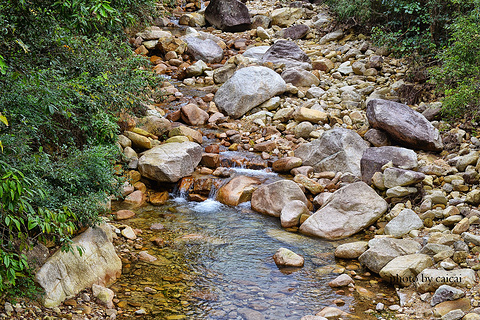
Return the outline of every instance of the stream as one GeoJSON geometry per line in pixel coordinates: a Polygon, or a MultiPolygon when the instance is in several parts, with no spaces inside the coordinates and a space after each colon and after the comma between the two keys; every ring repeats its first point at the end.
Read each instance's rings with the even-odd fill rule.
{"type": "MultiPolygon", "coordinates": [[[[177,192],[169,202],[161,207],[147,206],[136,210],[137,215],[128,221],[128,225],[143,230],[138,239],[129,244],[138,251],[146,251],[159,259],[151,263],[133,259],[127,260],[121,255],[124,263],[122,278],[112,287],[120,301],[124,300],[127,312],[119,315],[118,319],[128,319],[135,314],[145,319],[299,319],[305,315],[318,313],[324,306],[335,306],[345,311],[361,315],[363,320],[368,318],[363,311],[375,308],[375,304],[395,295],[393,288],[382,284],[380,279],[368,275],[356,261],[341,261],[333,257],[335,245],[345,242],[330,242],[286,231],[281,228],[279,219],[259,214],[251,210],[249,202],[236,207],[228,207],[210,198],[203,202],[189,202],[177,192]],[[283,246],[305,257],[304,268],[277,268],[272,257],[276,250],[283,246]],[[332,289],[326,284],[344,271],[357,276],[355,288],[332,289]],[[151,241],[159,237],[163,240],[163,248],[151,241]],[[150,230],[150,225],[162,224],[161,230],[150,230]]],[[[280,178],[276,174],[263,171],[238,168],[239,173],[276,180],[280,178]]]]}

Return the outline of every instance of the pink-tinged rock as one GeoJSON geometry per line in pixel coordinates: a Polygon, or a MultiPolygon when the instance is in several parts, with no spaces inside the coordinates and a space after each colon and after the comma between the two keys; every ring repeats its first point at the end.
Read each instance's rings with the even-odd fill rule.
{"type": "Polygon", "coordinates": [[[341,287],[343,286],[347,286],[350,284],[354,284],[354,281],[349,275],[345,274],[341,274],[336,278],[328,283],[329,286],[333,288],[341,287]]]}
{"type": "Polygon", "coordinates": [[[286,204],[294,200],[299,200],[307,204],[308,202],[305,195],[299,186],[294,182],[290,180],[280,180],[267,185],[264,185],[254,191],[252,195],[251,203],[252,209],[258,212],[278,217],[280,216],[282,210],[286,204]]]}
{"type": "Polygon", "coordinates": [[[227,205],[236,206],[240,203],[245,202],[250,200],[255,186],[260,184],[260,180],[254,178],[243,176],[236,176],[226,184],[220,188],[217,194],[217,201],[227,205]]]}
{"type": "Polygon", "coordinates": [[[116,220],[123,220],[131,218],[135,216],[135,213],[133,211],[129,210],[120,210],[115,213],[116,217],[116,220]]]}
{"type": "Polygon", "coordinates": [[[139,259],[143,261],[149,262],[153,262],[157,260],[157,258],[151,255],[146,251],[142,251],[138,253],[139,259]]]}
{"type": "Polygon", "coordinates": [[[126,203],[138,206],[142,205],[146,200],[146,198],[143,192],[139,190],[136,190],[127,196],[124,201],[126,203]]]}
{"type": "Polygon", "coordinates": [[[208,113],[200,108],[194,104],[188,104],[186,105],[181,107],[181,117],[183,121],[189,125],[195,125],[195,126],[204,124],[208,121],[209,117],[208,113]]]}

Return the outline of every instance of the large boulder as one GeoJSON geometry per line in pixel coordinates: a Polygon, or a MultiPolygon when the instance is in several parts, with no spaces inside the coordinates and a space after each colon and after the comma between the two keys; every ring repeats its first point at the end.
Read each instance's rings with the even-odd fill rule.
{"type": "Polygon", "coordinates": [[[308,203],[305,195],[299,186],[294,182],[290,180],[280,180],[267,185],[262,186],[253,192],[251,202],[252,209],[258,212],[277,217],[280,217],[281,212],[286,204],[294,200],[299,200],[306,204],[308,203]]]}
{"type": "Polygon", "coordinates": [[[167,143],[151,149],[143,154],[139,159],[138,168],[143,177],[162,182],[176,182],[183,177],[190,175],[194,172],[195,167],[198,165],[202,158],[203,148],[198,144],[194,142],[186,142],[182,143],[167,143]]]}
{"type": "Polygon", "coordinates": [[[388,206],[386,201],[377,194],[373,189],[363,182],[357,182],[348,185],[338,190],[331,195],[326,202],[316,213],[311,216],[301,225],[300,230],[303,233],[333,240],[345,238],[356,233],[375,222],[382,214],[386,212],[388,206]]]}
{"type": "Polygon", "coordinates": [[[247,6],[241,2],[236,0],[211,0],[205,11],[205,19],[211,24],[224,31],[231,32],[243,31],[249,29],[251,22],[250,15],[247,6]]]}
{"type": "Polygon", "coordinates": [[[304,51],[301,50],[295,42],[287,40],[277,40],[265,53],[262,58],[263,63],[270,62],[274,64],[284,64],[286,68],[293,67],[297,67],[308,70],[312,69],[311,61],[304,51]]]}
{"type": "Polygon", "coordinates": [[[260,180],[256,178],[244,176],[237,176],[232,179],[226,184],[221,187],[218,191],[217,196],[217,200],[222,203],[228,205],[235,206],[242,202],[245,202],[250,200],[253,191],[253,187],[260,184],[260,180]]]}
{"type": "Polygon", "coordinates": [[[283,93],[286,89],[286,83],[276,72],[268,68],[259,66],[251,66],[236,71],[232,77],[219,88],[215,95],[214,99],[217,106],[225,113],[231,117],[238,118],[245,114],[245,113],[276,95],[283,93]]]}
{"type": "Polygon", "coordinates": [[[195,60],[202,60],[207,63],[218,63],[222,61],[223,57],[223,50],[214,40],[208,39],[204,40],[198,37],[193,36],[189,36],[184,38],[185,43],[187,43],[187,53],[191,55],[195,60]]]}
{"type": "Polygon", "coordinates": [[[49,258],[36,274],[35,279],[38,284],[45,290],[45,294],[43,303],[47,307],[55,307],[61,304],[65,300],[73,297],[85,288],[89,288],[94,284],[108,286],[114,283],[121,273],[122,265],[120,258],[116,254],[115,249],[112,243],[112,232],[107,224],[102,226],[88,229],[80,235],[74,238],[72,244],[73,252],[64,252],[59,250],[49,258]],[[81,247],[83,251],[81,254],[74,248],[81,247]]]}
{"type": "Polygon", "coordinates": [[[317,171],[349,172],[359,177],[361,176],[360,161],[364,152],[369,147],[368,143],[361,138],[355,131],[347,129],[338,128],[326,132],[320,138],[308,143],[300,145],[295,151],[295,156],[303,159],[303,165],[311,166],[317,171]]]}
{"type": "Polygon", "coordinates": [[[438,130],[421,114],[415,111],[406,105],[388,100],[378,99],[373,99],[368,102],[366,114],[369,122],[372,127],[377,129],[381,129],[387,132],[393,139],[406,146],[418,149],[434,151],[441,151],[444,147],[438,130]]]}
{"type": "Polygon", "coordinates": [[[474,270],[470,269],[458,269],[447,271],[448,270],[430,269],[424,269],[417,277],[416,283],[417,289],[421,292],[434,291],[443,285],[447,285],[459,288],[469,288],[473,287],[476,283],[476,274],[474,270]]]}
{"type": "Polygon", "coordinates": [[[369,249],[362,254],[359,258],[360,263],[362,264],[372,271],[378,273],[389,262],[395,258],[404,255],[413,254],[421,249],[421,245],[417,241],[412,240],[389,238],[374,238],[368,242],[369,249]]]}
{"type": "Polygon", "coordinates": [[[409,169],[409,170],[417,168],[418,164],[417,158],[417,154],[412,150],[404,148],[392,146],[384,146],[382,147],[374,147],[366,149],[361,158],[361,163],[360,161],[361,168],[362,180],[368,184],[370,184],[373,176],[375,172],[382,172],[381,167],[391,161],[395,167],[403,169],[409,169]]]}

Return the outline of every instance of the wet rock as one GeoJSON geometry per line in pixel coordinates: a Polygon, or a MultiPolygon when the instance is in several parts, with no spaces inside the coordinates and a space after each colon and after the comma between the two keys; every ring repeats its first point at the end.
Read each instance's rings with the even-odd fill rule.
{"type": "Polygon", "coordinates": [[[415,230],[419,229],[423,227],[423,222],[417,214],[413,210],[407,209],[403,209],[398,215],[398,216],[389,221],[385,227],[385,234],[393,236],[399,238],[406,234],[408,234],[411,230],[415,230]]]}
{"type": "Polygon", "coordinates": [[[84,249],[82,256],[75,250],[72,252],[66,252],[58,251],[50,257],[40,270],[36,273],[35,278],[36,282],[45,290],[45,294],[43,303],[47,307],[54,307],[59,305],[63,301],[68,298],[72,298],[82,290],[96,283],[104,286],[108,286],[115,282],[121,273],[122,264],[120,259],[116,254],[112,242],[112,232],[109,226],[101,225],[100,227],[90,228],[80,235],[74,238],[72,245],[75,249],[76,245],[84,249]]]}
{"type": "Polygon", "coordinates": [[[425,174],[419,172],[408,170],[397,168],[386,168],[383,173],[384,177],[384,185],[388,188],[392,188],[398,186],[409,186],[421,182],[425,178],[425,174]]]}
{"type": "Polygon", "coordinates": [[[251,202],[252,209],[258,212],[278,217],[280,216],[282,210],[286,204],[294,200],[299,200],[307,204],[307,200],[304,194],[298,185],[294,182],[290,180],[281,180],[270,184],[262,186],[253,192],[251,202]]]}
{"type": "Polygon", "coordinates": [[[370,270],[377,273],[390,261],[399,256],[416,253],[421,248],[420,244],[412,240],[388,238],[376,238],[369,241],[369,249],[359,257],[359,261],[370,270]]]}
{"type": "Polygon", "coordinates": [[[329,286],[333,288],[341,287],[343,286],[347,286],[350,284],[354,284],[354,280],[349,276],[346,274],[342,274],[333,280],[328,283],[329,286]]]}
{"type": "Polygon", "coordinates": [[[303,8],[294,8],[286,7],[284,8],[276,9],[271,12],[272,25],[277,25],[281,27],[288,27],[298,20],[302,18],[304,13],[303,8]]]}
{"type": "Polygon", "coordinates": [[[331,240],[344,238],[356,233],[375,222],[387,209],[387,203],[371,188],[366,184],[362,182],[357,182],[346,186],[334,192],[321,209],[305,221],[301,226],[300,231],[306,234],[317,236],[331,240]]]}
{"type": "Polygon", "coordinates": [[[281,224],[283,228],[287,228],[299,226],[298,225],[300,221],[300,217],[304,214],[308,214],[310,213],[306,205],[303,201],[298,200],[294,200],[289,202],[282,208],[280,216],[281,224]]]}
{"type": "Polygon", "coordinates": [[[146,251],[142,251],[138,253],[139,260],[145,261],[148,262],[153,262],[157,260],[157,258],[151,255],[146,251]]]}
{"type": "Polygon", "coordinates": [[[333,129],[323,134],[321,138],[315,140],[310,143],[302,144],[295,150],[295,155],[303,160],[303,164],[311,166],[317,171],[350,172],[356,176],[360,176],[360,160],[365,150],[368,150],[368,143],[363,140],[355,131],[346,129],[333,129]]]}
{"type": "Polygon", "coordinates": [[[235,177],[226,184],[219,189],[217,195],[217,201],[227,205],[236,206],[240,203],[245,202],[250,200],[253,192],[253,186],[260,185],[260,180],[251,177],[241,176],[235,177]]]}
{"type": "Polygon", "coordinates": [[[157,206],[162,205],[169,199],[169,195],[167,191],[163,191],[165,192],[156,192],[150,195],[149,200],[149,202],[153,205],[157,206]]]}
{"type": "Polygon", "coordinates": [[[368,248],[368,242],[366,241],[357,241],[355,242],[345,243],[338,246],[335,250],[335,257],[343,259],[355,259],[361,256],[368,248]]]}
{"type": "Polygon", "coordinates": [[[220,88],[215,95],[214,99],[217,106],[225,113],[234,118],[239,118],[248,111],[276,95],[283,93],[286,89],[286,83],[275,71],[265,67],[254,66],[241,69],[235,72],[233,76],[225,83],[220,88]]]}
{"type": "Polygon", "coordinates": [[[417,277],[417,289],[421,292],[434,291],[442,285],[448,285],[453,287],[462,288],[470,288],[474,286],[476,282],[475,272],[471,269],[459,269],[447,271],[446,270],[430,269],[424,269],[417,277]]]}
{"type": "Polygon", "coordinates": [[[403,104],[381,99],[371,99],[367,105],[367,117],[371,126],[375,128],[384,130],[394,139],[400,143],[413,148],[434,151],[441,151],[443,147],[442,141],[438,131],[424,116],[403,104]]]}
{"type": "Polygon", "coordinates": [[[448,285],[441,285],[435,292],[432,298],[431,302],[431,306],[434,306],[442,302],[447,301],[456,300],[465,296],[465,293],[461,290],[448,285]]]}
{"type": "Polygon", "coordinates": [[[296,67],[308,70],[312,69],[311,68],[311,61],[304,51],[301,50],[295,42],[286,40],[278,40],[275,44],[270,47],[265,53],[262,58],[262,62],[270,62],[274,64],[284,64],[286,68],[296,67]]]}
{"type": "Polygon", "coordinates": [[[320,81],[315,75],[310,72],[303,69],[297,68],[289,68],[282,72],[281,76],[286,83],[290,83],[297,87],[311,87],[312,85],[317,86],[319,85],[320,81]]]}
{"type": "Polygon", "coordinates": [[[375,172],[382,172],[382,167],[389,162],[392,161],[394,166],[402,169],[413,169],[418,166],[417,155],[414,150],[392,146],[386,146],[382,147],[375,147],[366,149],[361,158],[361,166],[362,180],[370,185],[373,176],[375,172]]]}
{"type": "Polygon", "coordinates": [[[223,49],[214,41],[210,39],[206,39],[204,40],[200,38],[192,36],[184,37],[184,40],[187,45],[187,53],[191,55],[195,60],[202,60],[207,63],[218,63],[222,61],[223,57],[223,49]]]}
{"type": "Polygon", "coordinates": [[[328,318],[337,318],[342,317],[350,318],[351,316],[350,314],[343,311],[334,307],[325,307],[318,313],[315,315],[318,316],[328,318]]]}
{"type": "Polygon", "coordinates": [[[205,19],[210,23],[223,31],[232,32],[243,31],[248,29],[251,23],[250,16],[247,6],[241,2],[236,0],[211,0],[205,11],[205,19]]]}
{"type": "Polygon", "coordinates": [[[140,206],[145,203],[146,199],[146,197],[144,193],[140,190],[136,190],[127,196],[124,200],[125,203],[130,204],[136,206],[140,206]]]}
{"type": "Polygon", "coordinates": [[[397,283],[403,286],[407,286],[415,282],[416,277],[420,272],[434,264],[433,260],[430,256],[423,254],[410,254],[397,257],[393,259],[389,262],[380,270],[379,275],[384,279],[391,282],[397,283]]]}
{"type": "Polygon", "coordinates": [[[237,310],[240,315],[246,320],[265,320],[265,318],[261,312],[251,309],[247,308],[241,308],[237,310]]]}
{"type": "Polygon", "coordinates": [[[131,218],[135,216],[135,212],[134,212],[130,210],[120,210],[116,212],[115,211],[116,220],[123,220],[131,218]]]}
{"type": "Polygon", "coordinates": [[[126,226],[121,232],[122,236],[130,240],[135,240],[137,237],[134,231],[130,226],[126,226]]]}
{"type": "Polygon", "coordinates": [[[276,172],[289,172],[293,169],[301,166],[302,164],[302,159],[301,159],[297,157],[285,157],[280,159],[273,162],[272,166],[272,170],[276,172]]]}
{"type": "Polygon", "coordinates": [[[300,39],[306,36],[310,30],[310,28],[306,25],[302,24],[298,24],[287,28],[288,29],[285,29],[280,32],[280,36],[284,38],[288,38],[293,40],[298,39],[300,39]]]}
{"type": "Polygon", "coordinates": [[[180,179],[193,173],[195,168],[201,160],[203,148],[195,142],[186,142],[184,143],[167,143],[154,148],[144,153],[144,154],[139,160],[139,170],[143,177],[162,182],[176,182],[180,179]]]}
{"type": "Polygon", "coordinates": [[[285,248],[281,248],[277,250],[278,251],[274,254],[273,258],[277,266],[288,267],[303,267],[304,263],[304,258],[297,254],[292,251],[285,248]]]}

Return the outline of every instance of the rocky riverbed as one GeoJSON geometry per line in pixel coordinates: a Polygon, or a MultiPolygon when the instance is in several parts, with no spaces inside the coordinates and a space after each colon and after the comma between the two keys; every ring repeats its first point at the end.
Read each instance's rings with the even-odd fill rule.
{"type": "Polygon", "coordinates": [[[473,124],[450,125],[441,120],[439,102],[423,101],[413,105],[405,105],[400,94],[416,85],[407,81],[408,63],[390,56],[388,50],[374,47],[366,36],[336,26],[326,7],[308,2],[249,1],[212,1],[207,8],[202,2],[188,2],[171,11],[172,17],[158,17],[153,24],[130,39],[133,51],[151,60],[152,72],[171,78],[163,84],[164,100],[146,102],[144,118],[123,117],[125,130],[117,140],[125,158],[116,171],[125,178],[124,197],[115,202],[109,222],[116,251],[122,261],[122,275],[100,299],[98,289],[76,292],[54,309],[27,309],[25,304],[6,305],[3,317],[31,318],[36,316],[99,319],[109,318],[220,319],[322,319],[327,318],[480,319],[478,281],[480,238],[479,140],[472,135],[473,124]],[[251,257],[240,245],[251,246],[251,257]],[[237,274],[235,263],[243,273],[237,274]]]}

